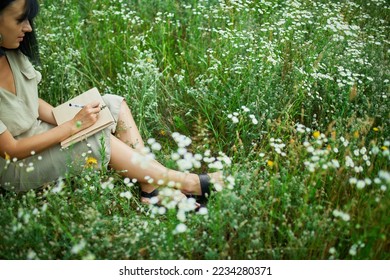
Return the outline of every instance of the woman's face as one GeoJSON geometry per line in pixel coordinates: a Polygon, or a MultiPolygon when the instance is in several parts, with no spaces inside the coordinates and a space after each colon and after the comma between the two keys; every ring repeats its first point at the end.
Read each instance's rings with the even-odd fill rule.
{"type": "Polygon", "coordinates": [[[2,40],[1,47],[9,49],[17,49],[22,41],[24,37],[26,32],[31,32],[32,30],[29,20],[23,17],[25,13],[26,0],[15,0],[0,13],[0,33],[2,36],[2,40]]]}

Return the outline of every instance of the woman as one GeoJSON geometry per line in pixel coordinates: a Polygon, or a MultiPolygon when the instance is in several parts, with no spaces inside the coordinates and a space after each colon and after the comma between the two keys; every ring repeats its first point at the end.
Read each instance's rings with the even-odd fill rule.
{"type": "Polygon", "coordinates": [[[156,186],[148,183],[146,176],[156,182],[163,180],[176,182],[184,194],[192,194],[205,198],[209,192],[210,180],[220,180],[220,173],[215,173],[204,175],[189,174],[168,169],[156,161],[150,162],[147,168],[142,167],[132,159],[142,156],[139,151],[145,146],[132,116],[131,112],[123,98],[115,95],[108,95],[102,96],[120,128],[115,136],[116,125],[92,136],[85,141],[80,142],[67,149],[61,149],[59,143],[73,134],[94,124],[98,117],[100,109],[98,102],[86,105],[72,120],[58,126],[52,114],[52,106],[38,97],[37,86],[41,79],[40,73],[35,70],[29,60],[38,60],[38,50],[34,34],[33,20],[38,12],[38,4],[36,0],[2,0],[0,4],[0,187],[18,192],[40,187],[45,183],[55,180],[70,170],[76,171],[85,160],[79,158],[81,154],[88,152],[99,161],[98,166],[107,165],[116,170],[121,171],[122,176],[137,179],[141,186],[141,200],[146,203],[157,194],[156,186]],[[104,137],[105,155],[101,156],[101,138],[104,137]]]}

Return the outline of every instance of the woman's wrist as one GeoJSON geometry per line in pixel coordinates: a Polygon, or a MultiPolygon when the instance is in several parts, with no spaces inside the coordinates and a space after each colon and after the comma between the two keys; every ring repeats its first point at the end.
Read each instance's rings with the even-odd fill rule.
{"type": "Polygon", "coordinates": [[[77,121],[71,120],[63,124],[66,126],[67,136],[64,138],[67,138],[75,134],[81,130],[82,130],[82,126],[81,121],[77,121]]]}

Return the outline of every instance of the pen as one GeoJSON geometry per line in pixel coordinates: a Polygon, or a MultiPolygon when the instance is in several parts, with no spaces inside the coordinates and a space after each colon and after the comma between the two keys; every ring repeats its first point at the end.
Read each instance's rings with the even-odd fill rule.
{"type": "MultiPolygon", "coordinates": [[[[73,103],[69,103],[70,108],[71,107],[82,108],[84,107],[84,105],[73,103]]],[[[100,111],[101,110],[107,107],[108,106],[104,105],[100,107],[100,111]]]]}
{"type": "Polygon", "coordinates": [[[83,105],[73,103],[69,103],[69,106],[72,107],[82,108],[85,106],[83,105]]]}

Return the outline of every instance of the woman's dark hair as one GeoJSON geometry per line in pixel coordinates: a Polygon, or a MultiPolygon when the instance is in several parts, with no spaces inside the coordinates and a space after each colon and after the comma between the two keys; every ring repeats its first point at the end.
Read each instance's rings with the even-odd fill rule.
{"type": "MultiPolygon", "coordinates": [[[[39,50],[37,41],[35,33],[34,25],[33,21],[38,13],[39,9],[39,5],[37,0],[26,0],[25,10],[21,20],[29,20],[30,24],[32,28],[32,32],[26,33],[24,39],[21,43],[19,47],[20,51],[31,59],[34,63],[39,63],[40,59],[39,58],[39,50]]],[[[13,2],[16,0],[2,0],[0,3],[0,15],[3,10],[13,2]]],[[[0,56],[4,55],[4,48],[0,48],[0,56]]]]}

